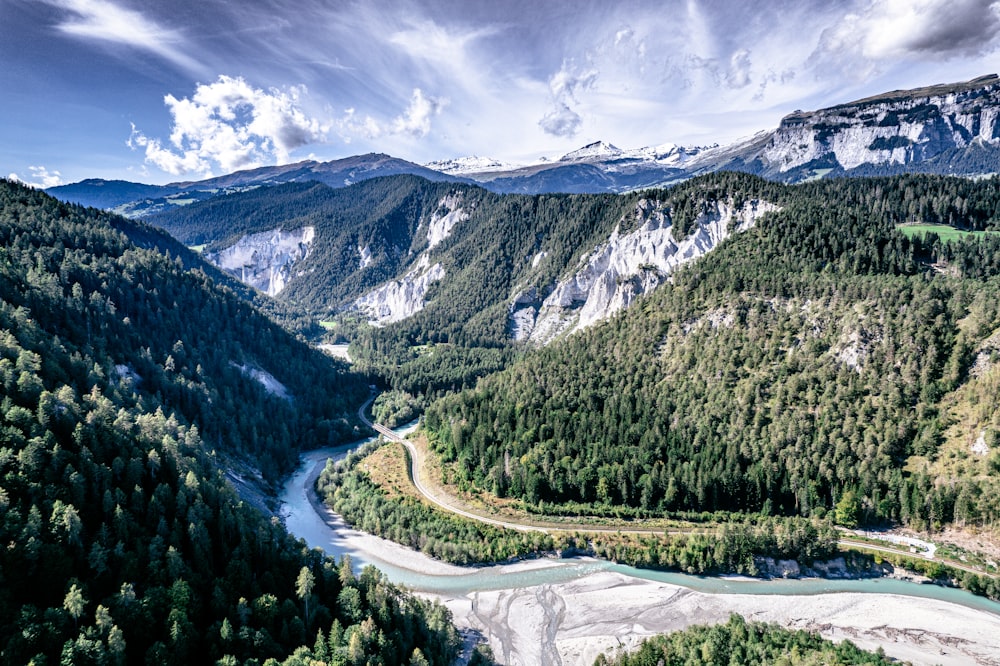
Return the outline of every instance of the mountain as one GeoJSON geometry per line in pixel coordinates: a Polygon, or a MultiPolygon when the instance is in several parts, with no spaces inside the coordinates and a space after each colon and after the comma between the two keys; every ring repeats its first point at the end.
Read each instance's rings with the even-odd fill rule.
{"type": "Polygon", "coordinates": [[[49,194],[65,201],[114,211],[132,218],[141,218],[188,204],[265,185],[312,181],[324,183],[334,187],[343,187],[366,179],[397,174],[415,174],[432,181],[455,181],[461,179],[383,154],[372,153],[324,162],[310,160],[286,165],[262,167],[198,181],[177,182],[162,186],[145,185],[123,181],[86,180],[79,183],[54,187],[47,190],[49,194]]]}
{"type": "Polygon", "coordinates": [[[518,168],[518,166],[488,157],[470,156],[445,160],[435,161],[425,164],[426,168],[449,175],[461,175],[486,173],[494,171],[508,171],[518,168]]]}
{"type": "Polygon", "coordinates": [[[959,175],[977,175],[996,172],[1000,158],[1000,79],[995,74],[963,82],[890,92],[812,112],[797,111],[786,116],[776,130],[761,133],[743,142],[702,152],[687,164],[693,174],[724,169],[745,171],[788,182],[840,175],[879,175],[914,172],[959,175]]]}
{"type": "Polygon", "coordinates": [[[629,150],[623,150],[603,141],[598,141],[566,154],[557,160],[539,162],[535,164],[504,169],[492,168],[477,171],[470,168],[462,173],[494,192],[535,194],[540,193],[584,193],[625,192],[646,188],[663,186],[689,177],[683,166],[687,160],[701,152],[703,148],[683,148],[672,144],[629,150]]]}
{"type": "Polygon", "coordinates": [[[259,663],[274,659],[345,661],[404,664],[418,647],[431,664],[451,664],[459,644],[446,609],[417,599],[393,587],[374,569],[355,577],[348,561],[337,563],[289,535],[280,522],[242,502],[227,479],[260,484],[260,473],[272,480],[295,466],[299,447],[327,445],[357,436],[354,412],[368,394],[366,381],[281,329],[203,271],[162,255],[154,242],[163,233],[123,218],[66,204],[16,183],[0,181],[0,470],[0,539],[0,660],[4,663],[130,664],[135,663],[259,663]]]}

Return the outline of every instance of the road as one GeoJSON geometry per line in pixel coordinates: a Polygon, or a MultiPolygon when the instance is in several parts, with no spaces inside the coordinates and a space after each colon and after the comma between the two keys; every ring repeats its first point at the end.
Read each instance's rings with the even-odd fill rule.
{"type": "MultiPolygon", "coordinates": [[[[679,534],[691,531],[695,528],[685,530],[681,529],[663,530],[624,528],[606,528],[587,526],[556,524],[545,526],[501,520],[466,510],[446,501],[429,490],[420,477],[420,452],[411,441],[397,434],[384,425],[375,423],[368,419],[365,411],[375,397],[372,397],[358,412],[359,418],[370,427],[388,440],[401,444],[407,449],[410,465],[410,477],[414,485],[427,501],[447,512],[483,523],[524,532],[539,532],[543,533],[577,531],[592,533],[629,534],[646,535],[679,534]]],[[[838,540],[838,545],[844,548],[861,549],[895,555],[910,555],[904,551],[846,538],[838,540]]],[[[930,561],[939,562],[949,567],[971,573],[995,577],[997,575],[970,566],[961,562],[931,555],[922,557],[930,561]]]]}

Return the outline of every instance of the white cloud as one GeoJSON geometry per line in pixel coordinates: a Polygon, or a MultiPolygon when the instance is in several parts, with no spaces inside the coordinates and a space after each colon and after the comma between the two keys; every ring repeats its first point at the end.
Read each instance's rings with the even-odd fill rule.
{"type": "Polygon", "coordinates": [[[937,60],[984,54],[996,50],[1000,34],[1000,4],[995,0],[873,0],[860,11],[846,14],[822,32],[819,44],[809,61],[821,71],[832,69],[846,73],[853,73],[855,78],[866,79],[878,72],[882,63],[904,59],[937,60]]]}
{"type": "Polygon", "coordinates": [[[345,143],[350,143],[356,136],[371,140],[390,135],[407,135],[417,138],[422,138],[428,135],[431,129],[431,119],[441,113],[442,109],[449,103],[448,99],[428,96],[419,88],[414,88],[408,105],[404,111],[387,123],[378,121],[369,115],[359,115],[354,108],[346,109],[342,118],[335,123],[345,143]]]}
{"type": "Polygon", "coordinates": [[[43,166],[29,166],[28,169],[31,174],[27,180],[20,177],[15,173],[10,173],[7,179],[19,182],[32,187],[40,189],[45,189],[58,186],[63,184],[60,171],[55,171],[49,172],[47,168],[43,166]]]}
{"type": "Polygon", "coordinates": [[[539,126],[548,134],[563,137],[573,137],[578,133],[582,125],[583,119],[576,109],[580,103],[580,93],[592,89],[599,76],[598,70],[592,68],[580,69],[572,61],[564,61],[561,68],[549,79],[549,88],[553,107],[539,121],[539,126]]]}
{"type": "Polygon", "coordinates": [[[429,132],[432,116],[439,114],[441,110],[447,103],[447,99],[428,97],[417,87],[413,92],[410,103],[402,115],[393,120],[393,132],[401,134],[408,134],[418,138],[426,136],[429,132]]]}
{"type": "Polygon", "coordinates": [[[151,52],[190,71],[198,71],[202,68],[195,60],[184,52],[182,35],[175,30],[162,27],[139,12],[119,6],[108,0],[42,0],[49,4],[65,10],[71,14],[58,25],[59,30],[66,34],[81,38],[115,43],[151,52]]]}
{"type": "Polygon", "coordinates": [[[745,49],[740,49],[733,53],[730,59],[729,67],[725,75],[726,84],[731,88],[743,88],[751,83],[751,70],[752,66],[749,51],[745,49]]]}
{"type": "Polygon", "coordinates": [[[156,138],[149,138],[134,126],[128,144],[131,148],[144,148],[146,161],[171,174],[196,173],[210,174],[215,167],[227,172],[273,163],[287,163],[293,150],[309,144],[323,141],[329,128],[318,120],[307,116],[299,107],[300,97],[307,92],[304,87],[264,90],[253,87],[240,77],[221,76],[212,84],[200,84],[191,98],[178,99],[169,94],[163,99],[174,120],[168,146],[156,138]]]}

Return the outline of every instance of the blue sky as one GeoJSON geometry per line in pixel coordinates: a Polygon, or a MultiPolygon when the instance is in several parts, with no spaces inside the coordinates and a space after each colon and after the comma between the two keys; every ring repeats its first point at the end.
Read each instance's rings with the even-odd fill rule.
{"type": "Polygon", "coordinates": [[[600,139],[626,149],[666,143],[697,145],[728,142],[774,126],[789,111],[826,106],[889,90],[963,80],[1000,70],[1000,3],[989,0],[798,0],[753,2],[713,0],[607,1],[493,1],[185,0],[0,0],[0,172],[45,187],[95,177],[163,183],[310,158],[324,160],[380,151],[420,163],[469,154],[517,162],[553,157],[600,139]]]}

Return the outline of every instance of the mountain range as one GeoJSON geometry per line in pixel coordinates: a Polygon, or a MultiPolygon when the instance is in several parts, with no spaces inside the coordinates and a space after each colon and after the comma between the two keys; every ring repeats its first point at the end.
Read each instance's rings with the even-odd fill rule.
{"type": "Polygon", "coordinates": [[[432,181],[475,182],[497,193],[616,193],[668,185],[696,175],[719,170],[743,171],[787,182],[846,175],[884,175],[913,172],[959,175],[980,175],[994,172],[1000,153],[1000,80],[995,73],[965,82],[894,91],[816,111],[793,111],[776,128],[726,146],[684,147],[668,144],[625,151],[600,140],[553,160],[545,159],[529,165],[512,165],[491,158],[467,157],[432,162],[423,166],[382,154],[361,155],[325,162],[308,161],[245,171],[199,181],[178,182],[163,186],[93,179],[51,188],[47,191],[62,200],[112,210],[131,217],[142,217],[185,204],[264,185],[314,180],[338,188],[369,178],[399,174],[419,175],[432,181]]]}

